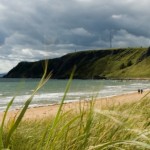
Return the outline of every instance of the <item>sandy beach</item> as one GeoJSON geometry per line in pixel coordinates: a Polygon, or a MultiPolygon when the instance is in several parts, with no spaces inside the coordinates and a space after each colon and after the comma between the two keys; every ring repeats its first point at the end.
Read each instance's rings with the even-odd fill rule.
{"type": "MultiPolygon", "coordinates": [[[[135,102],[140,100],[147,95],[146,97],[150,97],[150,94],[148,94],[150,91],[144,91],[143,94],[138,94],[137,92],[133,93],[129,93],[116,96],[109,97],[96,99],[94,102],[96,102],[95,103],[94,107],[98,109],[105,109],[109,107],[109,106],[116,105],[120,105],[126,103],[130,103],[135,102]]],[[[42,119],[47,117],[54,116],[56,113],[59,107],[59,106],[57,103],[56,105],[52,105],[39,107],[29,108],[28,109],[23,119],[26,120],[35,120],[42,119]]],[[[78,111],[80,105],[86,109],[90,102],[82,100],[84,101],[77,102],[73,102],[67,103],[63,105],[63,111],[73,110],[74,111],[78,111]]],[[[7,117],[7,121],[11,118],[13,118],[18,114],[19,110],[11,110],[13,111],[9,111],[7,117]]],[[[4,112],[0,112],[0,120],[1,122],[4,112]]]]}

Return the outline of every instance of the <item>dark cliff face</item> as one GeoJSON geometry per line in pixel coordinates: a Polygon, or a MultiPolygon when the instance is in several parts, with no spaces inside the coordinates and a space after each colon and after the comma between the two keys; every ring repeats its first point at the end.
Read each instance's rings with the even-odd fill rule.
{"type": "MultiPolygon", "coordinates": [[[[74,75],[74,78],[83,79],[92,79],[90,78],[100,79],[124,77],[135,77],[139,77],[138,73],[134,74],[132,70],[141,65],[144,60],[149,58],[149,49],[116,49],[114,50],[98,50],[84,51],[75,53],[71,53],[66,55],[59,58],[51,59],[48,60],[48,73],[52,71],[52,78],[57,79],[64,79],[69,78],[69,77],[74,66],[76,66],[76,71],[74,75]],[[147,57],[144,56],[146,55],[147,57]]],[[[42,61],[32,62],[21,62],[4,76],[6,78],[41,78],[43,74],[44,70],[44,66],[45,60],[40,60],[42,61]]],[[[143,76],[146,77],[150,77],[150,72],[148,72],[143,76]]]]}
{"type": "Polygon", "coordinates": [[[36,77],[34,78],[38,77],[41,77],[43,73],[42,64],[43,63],[35,62],[20,62],[18,65],[8,72],[9,73],[4,76],[6,78],[27,78],[36,77]]]}

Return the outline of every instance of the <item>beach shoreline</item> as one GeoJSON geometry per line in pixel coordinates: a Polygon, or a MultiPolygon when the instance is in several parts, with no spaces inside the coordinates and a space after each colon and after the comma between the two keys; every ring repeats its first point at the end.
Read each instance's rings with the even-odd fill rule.
{"type": "MultiPolygon", "coordinates": [[[[125,103],[128,103],[137,102],[141,99],[146,95],[148,95],[145,97],[150,97],[150,90],[146,90],[141,94],[140,94],[137,92],[132,92],[119,95],[110,96],[103,98],[98,98],[94,99],[94,108],[99,109],[105,109],[112,106],[121,105],[125,103]]],[[[27,111],[24,116],[23,120],[36,120],[43,119],[48,117],[55,116],[59,108],[60,104],[49,104],[51,105],[41,106],[29,107],[27,110],[27,111]]],[[[63,104],[63,111],[70,111],[68,110],[79,111],[79,106],[86,108],[88,107],[89,103],[90,100],[80,100],[82,101],[68,102],[63,104]]],[[[8,121],[13,118],[19,113],[20,109],[16,109],[14,110],[10,110],[7,115],[6,121],[8,121]]],[[[0,120],[1,122],[4,114],[4,112],[0,112],[0,120]]]]}

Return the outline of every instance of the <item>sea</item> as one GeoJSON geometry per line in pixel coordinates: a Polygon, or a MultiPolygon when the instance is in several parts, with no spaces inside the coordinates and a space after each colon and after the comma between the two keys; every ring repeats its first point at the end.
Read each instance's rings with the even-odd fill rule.
{"type": "MultiPolygon", "coordinates": [[[[65,99],[66,103],[75,101],[84,100],[90,100],[93,98],[91,97],[98,98],[108,97],[112,96],[119,95],[127,93],[137,92],[138,88],[145,90],[150,89],[150,80],[72,80],[70,88],[65,99]]],[[[14,96],[15,98],[14,102],[10,109],[18,109],[22,107],[27,99],[29,98],[34,91],[34,90],[37,86],[40,80],[41,79],[20,79],[0,78],[0,111],[4,111],[5,110],[8,103],[14,96]]],[[[35,94],[31,104],[30,103],[30,107],[35,107],[49,105],[59,104],[61,101],[63,97],[65,89],[68,82],[68,80],[57,80],[51,79],[35,94]]]]}

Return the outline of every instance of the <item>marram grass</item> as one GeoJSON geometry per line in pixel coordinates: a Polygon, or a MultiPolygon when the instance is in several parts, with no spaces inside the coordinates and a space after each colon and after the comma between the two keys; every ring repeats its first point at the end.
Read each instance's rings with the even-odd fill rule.
{"type": "MultiPolygon", "coordinates": [[[[144,99],[138,103],[128,104],[121,105],[114,108],[109,108],[109,110],[94,110],[93,104],[89,104],[89,109],[87,110],[82,109],[76,113],[70,111],[61,113],[58,121],[54,128],[53,125],[55,121],[55,116],[39,120],[22,121],[18,127],[15,131],[12,136],[9,144],[9,148],[16,150],[104,150],[102,149],[111,150],[146,150],[150,149],[150,103],[150,99],[144,99]],[[46,134],[43,140],[43,135],[46,131],[46,134]]],[[[5,128],[3,138],[4,146],[6,142],[7,132],[7,128],[5,128]]]]}
{"type": "Polygon", "coordinates": [[[13,120],[10,124],[4,123],[7,116],[7,112],[9,108],[13,102],[13,98],[8,105],[7,109],[5,113],[3,121],[1,125],[0,136],[0,145],[1,149],[24,150],[106,150],[146,150],[150,149],[150,99],[143,99],[138,102],[129,104],[125,104],[118,106],[109,107],[104,110],[99,110],[94,108],[94,99],[91,100],[88,105],[89,105],[87,110],[81,104],[79,107],[79,111],[76,112],[71,110],[64,112],[62,111],[63,105],[65,98],[70,86],[73,75],[73,72],[65,90],[63,98],[58,111],[55,116],[46,118],[41,120],[31,120],[21,121],[36,91],[47,81],[49,77],[47,78],[43,77],[40,83],[33,94],[26,102],[18,117],[13,120]]]}

